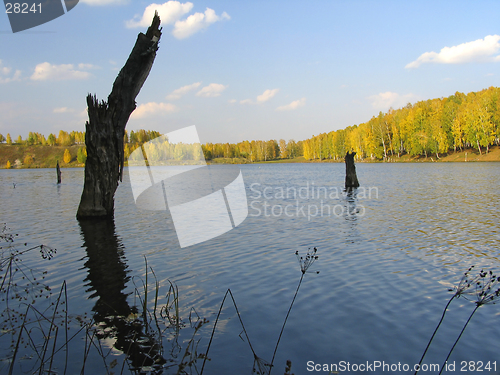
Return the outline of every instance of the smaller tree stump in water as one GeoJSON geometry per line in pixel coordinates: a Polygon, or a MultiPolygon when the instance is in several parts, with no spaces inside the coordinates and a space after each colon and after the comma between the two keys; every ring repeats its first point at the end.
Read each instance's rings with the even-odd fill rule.
{"type": "Polygon", "coordinates": [[[57,184],[61,184],[61,172],[58,160],[57,162],[56,168],[57,176],[57,184]]]}
{"type": "Polygon", "coordinates": [[[350,189],[359,187],[359,184],[356,172],[354,160],[354,156],[356,155],[356,152],[347,152],[346,157],[345,155],[346,170],[345,187],[346,189],[350,189]]]}

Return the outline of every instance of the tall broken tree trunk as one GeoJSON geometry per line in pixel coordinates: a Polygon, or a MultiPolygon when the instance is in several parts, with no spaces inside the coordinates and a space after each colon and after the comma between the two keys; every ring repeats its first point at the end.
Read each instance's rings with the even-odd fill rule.
{"type": "Polygon", "coordinates": [[[85,141],[87,152],[84,186],[77,214],[78,219],[89,217],[114,217],[114,195],[119,183],[122,179],[124,160],[124,146],[123,141],[126,124],[131,114],[136,108],[135,99],[148,76],[153,64],[161,35],[160,19],[156,11],[155,16],[146,34],[140,33],[131,54],[115,80],[112,91],[108,97],[108,102],[103,101],[99,102],[95,95],[88,94],[87,101],[89,119],[86,123],[86,130],[85,141]]]}
{"type": "Polygon", "coordinates": [[[354,155],[355,157],[356,152],[347,152],[345,159],[346,168],[345,189],[347,190],[359,187],[359,183],[357,178],[354,160],[354,155]]]}

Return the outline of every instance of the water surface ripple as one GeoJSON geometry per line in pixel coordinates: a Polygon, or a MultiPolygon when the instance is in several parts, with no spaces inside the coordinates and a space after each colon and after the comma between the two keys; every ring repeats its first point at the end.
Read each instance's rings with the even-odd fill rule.
{"type": "MultiPolygon", "coordinates": [[[[305,254],[308,248],[317,246],[319,258],[306,274],[286,327],[275,359],[276,373],[282,373],[287,359],[292,361],[295,374],[307,373],[307,362],[334,364],[343,361],[353,364],[380,361],[390,364],[416,364],[450,295],[447,289],[456,284],[469,265],[500,270],[499,243],[500,163],[416,164],[357,164],[358,176],[361,186],[353,197],[341,193],[345,170],[344,164],[275,164],[242,166],[249,206],[249,216],[238,228],[207,242],[180,249],[169,213],[142,211],[135,206],[127,173],[116,194],[115,231],[127,274],[125,291],[132,291],[131,279],[144,274],[144,255],[164,286],[171,280],[179,286],[182,309],[186,316],[192,306],[202,316],[214,321],[225,291],[231,288],[256,353],[269,362],[281,327],[301,274],[294,252],[305,254]],[[326,205],[336,210],[335,214],[325,215],[326,205]]],[[[56,186],[55,170],[0,170],[0,219],[29,244],[45,244],[59,249],[54,259],[43,262],[34,256],[25,261],[49,271],[50,284],[56,287],[66,280],[70,298],[69,311],[91,311],[96,301],[93,289],[88,287],[88,257],[81,228],[75,218],[83,183],[83,169],[63,169],[63,184],[56,186]]],[[[241,329],[234,309],[229,303],[223,311],[204,374],[238,374],[251,372],[253,357],[247,343],[240,337],[241,329]]],[[[497,361],[500,344],[499,306],[489,305],[480,308],[468,327],[450,360],[459,361],[497,361]]],[[[475,305],[462,299],[453,303],[442,327],[426,357],[426,363],[441,363],[475,305]]],[[[201,332],[200,349],[206,347],[212,326],[208,323],[201,332]]]]}

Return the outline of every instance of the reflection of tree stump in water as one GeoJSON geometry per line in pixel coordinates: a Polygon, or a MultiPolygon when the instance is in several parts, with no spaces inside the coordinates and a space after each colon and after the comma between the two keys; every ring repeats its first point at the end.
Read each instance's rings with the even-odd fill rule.
{"type": "Polygon", "coordinates": [[[345,187],[346,189],[350,189],[359,187],[359,183],[357,178],[354,160],[354,156],[356,155],[356,152],[347,152],[346,157],[345,155],[346,170],[345,187]]]}
{"type": "Polygon", "coordinates": [[[125,353],[130,360],[134,369],[139,369],[144,366],[160,366],[166,361],[161,355],[161,347],[154,336],[147,333],[147,322],[143,322],[137,319],[130,319],[131,313],[137,312],[136,308],[130,307],[127,301],[127,296],[123,291],[129,278],[124,256],[124,248],[120,240],[115,233],[114,220],[79,220],[88,259],[85,264],[88,269],[88,275],[85,280],[88,293],[92,291],[91,298],[97,298],[94,308],[94,320],[101,326],[97,334],[100,339],[110,337],[116,338],[115,347],[125,353]]]}

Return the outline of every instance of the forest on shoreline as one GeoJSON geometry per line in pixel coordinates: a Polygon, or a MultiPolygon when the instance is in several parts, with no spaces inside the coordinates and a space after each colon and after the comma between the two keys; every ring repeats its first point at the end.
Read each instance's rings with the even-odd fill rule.
{"type": "MultiPolygon", "coordinates": [[[[391,108],[385,113],[381,112],[365,123],[317,135],[303,141],[288,140],[244,141],[235,144],[227,143],[207,143],[201,145],[205,160],[211,163],[295,162],[342,161],[347,151],[356,151],[357,161],[442,161],[500,160],[499,155],[490,155],[490,151],[497,153],[500,143],[500,88],[491,87],[482,91],[465,94],[457,92],[449,97],[422,101],[395,110],[391,108]]],[[[73,131],[69,133],[61,130],[58,135],[51,134],[47,137],[32,131],[24,141],[20,135],[14,141],[9,134],[0,136],[0,168],[35,168],[54,167],[58,161],[62,167],[84,166],[86,158],[85,133],[73,131]]],[[[126,158],[137,148],[147,142],[160,136],[159,132],[142,130],[126,132],[124,139],[124,154],[126,158]]]]}

